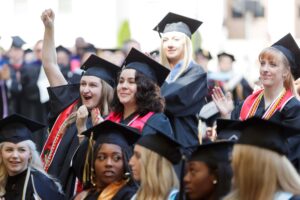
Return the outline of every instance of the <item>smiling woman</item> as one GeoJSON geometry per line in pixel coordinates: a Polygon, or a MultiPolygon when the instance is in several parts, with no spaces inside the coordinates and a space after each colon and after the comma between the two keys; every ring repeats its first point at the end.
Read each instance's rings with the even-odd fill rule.
{"type": "Polygon", "coordinates": [[[80,84],[68,84],[60,70],[57,62],[57,58],[54,41],[54,23],[55,13],[50,9],[44,11],[41,17],[45,29],[44,34],[43,57],[43,66],[51,87],[48,90],[50,98],[50,133],[45,145],[41,154],[45,170],[50,174],[58,178],[61,182],[64,191],[68,199],[72,197],[77,188],[76,181],[75,169],[71,169],[71,161],[79,144],[79,140],[78,135],[89,127],[98,123],[102,116],[109,114],[109,106],[113,91],[112,89],[115,84],[115,80],[120,69],[119,67],[95,55],[91,55],[83,64],[80,68],[84,71],[81,77],[80,84]]]}
{"type": "MultiPolygon", "coordinates": [[[[300,128],[300,103],[298,99],[298,95],[295,89],[294,80],[300,77],[300,50],[295,40],[291,34],[287,34],[268,48],[263,49],[259,55],[260,69],[260,80],[263,88],[256,91],[250,95],[242,102],[234,108],[230,96],[226,98],[220,88],[215,88],[212,96],[220,111],[222,117],[236,119],[245,120],[252,117],[259,117],[263,119],[280,122],[293,127],[300,128]]],[[[300,172],[299,150],[297,150],[300,143],[299,138],[295,137],[291,137],[288,141],[292,150],[289,156],[288,156],[296,168],[300,172]]]]}
{"type": "Polygon", "coordinates": [[[30,134],[35,131],[43,128],[43,125],[23,117],[15,114],[1,120],[0,123],[0,196],[6,199],[33,199],[36,197],[47,200],[54,199],[64,199],[64,195],[62,194],[60,184],[51,179],[44,170],[35,145],[31,139],[30,134]]]}

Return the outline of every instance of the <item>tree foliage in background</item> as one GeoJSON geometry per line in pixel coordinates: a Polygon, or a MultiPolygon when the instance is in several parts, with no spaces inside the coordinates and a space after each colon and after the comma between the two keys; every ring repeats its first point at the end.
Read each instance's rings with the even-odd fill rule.
{"type": "Polygon", "coordinates": [[[195,50],[198,50],[196,49],[201,48],[202,44],[202,39],[201,35],[199,31],[196,31],[192,36],[193,51],[195,52],[195,50]]]}
{"type": "Polygon", "coordinates": [[[120,29],[119,27],[117,42],[118,48],[121,48],[123,44],[123,42],[130,39],[131,38],[131,34],[130,29],[129,22],[128,20],[124,20],[121,24],[120,29]]]}

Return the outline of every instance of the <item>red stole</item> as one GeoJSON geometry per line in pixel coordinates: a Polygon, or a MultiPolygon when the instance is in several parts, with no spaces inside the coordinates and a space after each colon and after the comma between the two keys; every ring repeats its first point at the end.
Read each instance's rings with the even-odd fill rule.
{"type": "MultiPolygon", "coordinates": [[[[263,96],[264,91],[263,89],[255,92],[246,98],[242,106],[242,108],[240,114],[240,120],[245,120],[249,118],[254,116],[261,100],[263,96]]],[[[294,97],[290,89],[286,91],[285,88],[271,104],[265,112],[263,116],[261,117],[264,119],[270,119],[275,112],[277,111],[281,111],[286,104],[290,99],[294,97]]]]}
{"type": "MultiPolygon", "coordinates": [[[[155,112],[150,112],[143,116],[137,115],[127,124],[127,125],[134,128],[138,129],[141,133],[147,121],[154,113],[155,112]]],[[[105,121],[106,120],[110,120],[114,122],[119,123],[121,120],[122,116],[123,115],[118,113],[112,112],[106,117],[105,121]]]]}
{"type": "Polygon", "coordinates": [[[76,100],[63,111],[60,113],[55,122],[46,141],[41,154],[41,158],[43,163],[44,169],[47,172],[52,162],[55,155],[57,149],[65,132],[66,128],[65,123],[69,116],[72,112],[74,107],[78,104],[78,100],[76,100]]]}

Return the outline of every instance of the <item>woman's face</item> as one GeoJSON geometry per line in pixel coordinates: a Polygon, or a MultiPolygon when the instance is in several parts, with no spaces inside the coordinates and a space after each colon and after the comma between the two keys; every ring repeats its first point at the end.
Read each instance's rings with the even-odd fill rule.
{"type": "Polygon", "coordinates": [[[102,86],[100,78],[99,78],[95,76],[82,76],[80,82],[80,92],[82,103],[90,110],[98,106],[100,101],[101,97],[102,86]]]}
{"type": "Polygon", "coordinates": [[[140,181],[140,175],[141,171],[140,173],[141,163],[141,146],[140,146],[136,144],[134,148],[134,151],[132,156],[129,162],[129,164],[131,168],[133,174],[133,178],[137,181],[140,181]]]}
{"type": "Polygon", "coordinates": [[[286,66],[284,64],[283,59],[279,53],[275,52],[271,53],[273,54],[267,54],[263,55],[260,59],[260,80],[263,85],[265,88],[272,87],[282,87],[286,78],[288,75],[288,70],[286,66]]]}
{"type": "Polygon", "coordinates": [[[121,73],[119,79],[119,81],[117,87],[117,95],[119,99],[119,100],[124,106],[131,105],[136,105],[136,100],[135,96],[137,91],[137,85],[135,79],[136,70],[132,69],[124,69],[121,73]]]}
{"type": "Polygon", "coordinates": [[[121,180],[124,174],[124,161],[122,151],[120,146],[113,144],[111,144],[103,143],[97,153],[96,158],[94,164],[97,183],[98,183],[102,186],[106,186],[115,181],[117,181],[121,180]]]}
{"type": "Polygon", "coordinates": [[[166,32],[168,33],[164,33],[162,37],[162,44],[163,50],[170,64],[171,63],[175,64],[177,63],[184,58],[185,40],[184,34],[179,32],[166,32]]]}
{"type": "Polygon", "coordinates": [[[24,141],[16,144],[9,142],[4,142],[1,151],[1,155],[3,162],[4,165],[9,175],[12,176],[19,174],[27,169],[29,162],[31,158],[31,154],[29,146],[24,141]]]}
{"type": "Polygon", "coordinates": [[[203,162],[197,161],[192,161],[188,163],[187,168],[187,172],[184,177],[185,191],[188,196],[190,200],[203,199],[209,199],[209,198],[213,193],[215,189],[215,184],[214,186],[213,181],[217,179],[216,178],[213,174],[211,174],[209,169],[207,165],[203,162]]]}

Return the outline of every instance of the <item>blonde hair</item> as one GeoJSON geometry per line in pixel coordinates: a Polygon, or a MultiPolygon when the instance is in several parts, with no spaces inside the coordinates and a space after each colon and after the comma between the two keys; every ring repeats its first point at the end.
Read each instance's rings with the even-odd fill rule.
{"type": "MultiPolygon", "coordinates": [[[[31,156],[31,158],[29,162],[29,166],[30,166],[32,170],[34,170],[38,171],[43,174],[47,177],[53,180],[57,186],[60,192],[62,193],[61,185],[53,178],[47,174],[43,168],[43,165],[38,152],[36,149],[36,146],[34,142],[30,140],[23,141],[29,148],[31,156]]],[[[3,163],[2,156],[0,156],[0,196],[4,195],[5,193],[5,186],[7,181],[8,173],[6,167],[3,163]]],[[[2,152],[2,150],[4,143],[0,143],[0,152],[2,152]]]]}
{"type": "Polygon", "coordinates": [[[233,191],[223,199],[226,200],[272,200],[276,192],[280,190],[282,191],[289,192],[295,195],[300,194],[300,177],[294,167],[286,157],[273,151],[250,145],[240,145],[238,144],[234,146],[232,157],[232,165],[234,177],[233,184],[233,191]]]}
{"type": "Polygon", "coordinates": [[[100,80],[102,87],[101,92],[101,96],[98,106],[99,104],[99,108],[101,112],[102,117],[103,116],[108,115],[111,110],[110,109],[110,105],[112,101],[113,97],[113,88],[107,83],[104,80],[100,79],[100,80]]]}
{"type": "Polygon", "coordinates": [[[259,60],[260,60],[265,57],[266,58],[269,60],[279,57],[288,71],[288,74],[284,82],[284,86],[286,90],[291,90],[294,96],[298,97],[298,94],[294,85],[294,80],[293,76],[291,72],[291,67],[289,62],[285,55],[280,51],[277,49],[273,47],[268,47],[264,49],[263,49],[259,55],[259,60]]]}
{"type": "MultiPolygon", "coordinates": [[[[184,49],[184,53],[183,62],[181,68],[179,72],[174,79],[175,80],[183,73],[186,71],[189,65],[193,58],[193,48],[191,39],[186,35],[182,33],[183,36],[185,41],[184,49]]],[[[165,53],[163,50],[163,40],[161,40],[160,49],[160,60],[161,64],[169,68],[170,70],[170,67],[169,62],[165,53]]]]}
{"type": "Polygon", "coordinates": [[[178,188],[179,182],[178,184],[178,179],[171,162],[165,158],[158,154],[141,146],[141,156],[140,160],[141,164],[140,171],[140,186],[137,192],[136,199],[143,200],[149,199],[156,200],[166,200],[169,194],[173,188],[178,188]]]}

